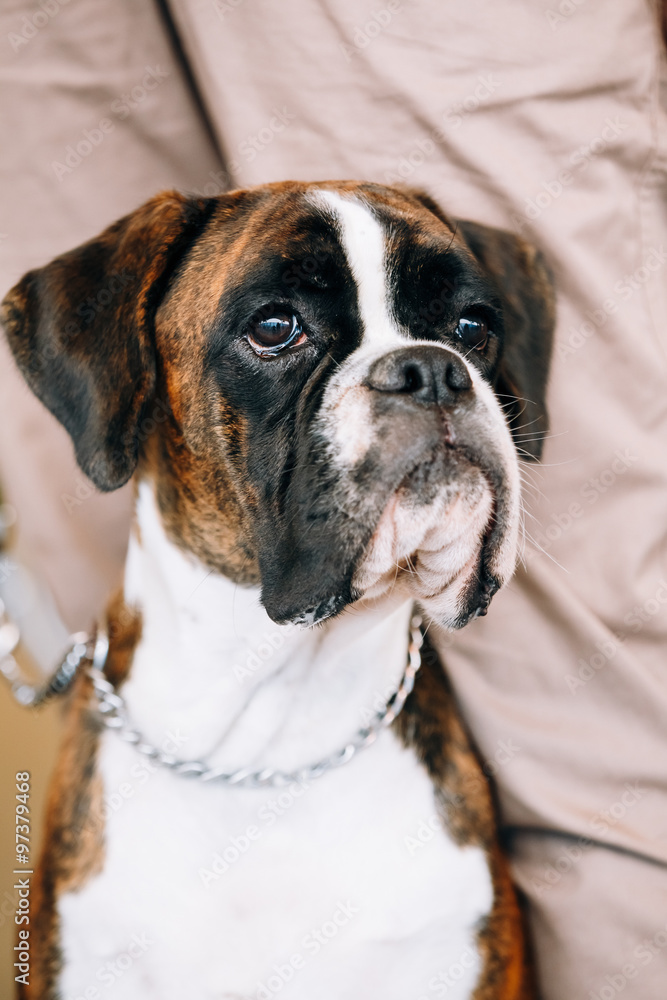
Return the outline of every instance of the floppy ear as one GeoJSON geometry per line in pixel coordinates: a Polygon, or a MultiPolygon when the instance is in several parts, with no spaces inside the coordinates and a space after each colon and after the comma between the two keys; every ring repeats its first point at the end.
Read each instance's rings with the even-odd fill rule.
{"type": "Polygon", "coordinates": [[[508,232],[467,221],[458,221],[458,231],[495,285],[503,305],[504,325],[504,346],[496,381],[496,391],[503,404],[508,404],[507,415],[513,432],[518,439],[517,447],[523,457],[536,460],[541,457],[543,441],[548,429],[546,394],[555,322],[555,298],[552,277],[543,255],[531,244],[508,232]]]}
{"type": "Polygon", "coordinates": [[[169,280],[182,256],[204,226],[213,205],[212,199],[187,199],[176,192],[164,192],[110,227],[95,239],[59,257],[45,267],[27,273],[4,299],[1,316],[8,340],[19,367],[33,391],[72,436],[78,464],[99,489],[107,491],[121,487],[133,474],[138,458],[138,430],[153,396],[156,377],[153,316],[169,280]]]}
{"type": "Polygon", "coordinates": [[[496,379],[496,391],[505,407],[511,427],[518,439],[517,446],[523,457],[536,460],[541,457],[543,440],[548,430],[548,418],[545,400],[555,323],[555,299],[552,277],[544,257],[534,246],[509,232],[469,221],[450,219],[427,193],[411,190],[413,196],[463,239],[495,286],[503,306],[504,322],[504,348],[496,379]]]}

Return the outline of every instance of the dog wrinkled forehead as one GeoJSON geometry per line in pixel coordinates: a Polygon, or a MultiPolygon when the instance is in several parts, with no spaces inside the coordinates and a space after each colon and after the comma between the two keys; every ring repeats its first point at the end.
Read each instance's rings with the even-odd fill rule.
{"type": "MultiPolygon", "coordinates": [[[[367,307],[364,325],[371,333],[369,320],[387,312],[413,336],[431,335],[432,321],[463,306],[465,298],[493,298],[494,294],[482,267],[459,233],[457,225],[446,222],[415,198],[402,193],[369,185],[321,185],[276,193],[237,220],[236,232],[222,234],[220,245],[225,285],[242,296],[255,287],[262,293],[352,289],[360,307],[362,298],[367,307]]],[[[214,248],[216,232],[211,226],[211,242],[200,249],[205,253],[214,248]]]]}

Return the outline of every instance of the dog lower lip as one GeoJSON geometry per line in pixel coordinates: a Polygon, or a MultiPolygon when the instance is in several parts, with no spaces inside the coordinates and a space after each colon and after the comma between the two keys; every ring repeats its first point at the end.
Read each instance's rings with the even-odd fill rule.
{"type": "Polygon", "coordinates": [[[269,615],[279,624],[295,624],[309,627],[321,623],[338,614],[349,604],[356,599],[354,593],[350,591],[348,595],[342,594],[332,595],[322,599],[316,604],[305,609],[267,608],[269,615]]]}
{"type": "Polygon", "coordinates": [[[500,581],[488,570],[488,548],[497,525],[497,495],[493,484],[486,475],[487,483],[492,495],[492,506],[488,522],[482,538],[480,572],[480,601],[474,617],[481,617],[486,616],[492,599],[500,588],[500,581]]]}
{"type": "Polygon", "coordinates": [[[500,586],[498,581],[484,570],[482,569],[484,580],[478,584],[478,592],[476,601],[467,613],[461,616],[456,624],[455,628],[462,628],[474,619],[486,616],[492,599],[500,586]]]}
{"type": "Polygon", "coordinates": [[[494,578],[487,574],[481,589],[480,602],[477,611],[477,616],[481,617],[486,615],[492,599],[499,588],[499,582],[494,578]]]}

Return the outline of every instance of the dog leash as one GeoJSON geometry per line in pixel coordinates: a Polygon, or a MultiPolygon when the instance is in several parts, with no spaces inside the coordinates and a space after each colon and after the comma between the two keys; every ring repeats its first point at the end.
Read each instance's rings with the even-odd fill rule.
{"type": "Polygon", "coordinates": [[[296,783],[314,780],[328,771],[345,765],[361,751],[375,742],[380,732],[391,725],[399,715],[413,689],[416,675],[421,666],[422,620],[416,613],[411,619],[407,664],[398,688],[368,725],[359,729],[346,745],[321,760],[291,772],[270,768],[242,768],[229,772],[222,768],[212,768],[203,760],[181,760],[144,740],[140,732],[130,725],[125,701],[104,674],[109,647],[108,634],[100,626],[94,638],[83,632],[71,634],[69,648],[52,677],[43,686],[32,686],[25,682],[13,653],[20,639],[19,629],[11,619],[4,605],[0,599],[0,671],[9,681],[15,700],[24,706],[38,707],[53,697],[63,694],[71,685],[83,663],[88,662],[85,672],[92,682],[95,699],[95,710],[106,728],[116,731],[119,737],[156,764],[178,774],[230,786],[249,788],[279,788],[296,783]]]}

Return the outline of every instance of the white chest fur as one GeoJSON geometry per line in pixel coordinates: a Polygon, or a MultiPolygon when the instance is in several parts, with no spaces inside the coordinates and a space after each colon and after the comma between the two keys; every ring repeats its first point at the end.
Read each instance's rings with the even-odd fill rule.
{"type": "MultiPolygon", "coordinates": [[[[491,910],[492,888],[486,857],[480,849],[457,847],[436,821],[432,782],[411,751],[389,731],[348,765],[306,785],[294,784],[281,791],[237,789],[208,785],[158,770],[110,732],[103,735],[99,762],[106,798],[106,851],[103,871],[78,891],[59,898],[64,965],[60,986],[64,1000],[183,1000],[266,1000],[278,996],[291,1000],[417,1000],[441,996],[462,1000],[472,994],[480,970],[475,938],[478,922],[491,910]]],[[[172,547],[161,530],[150,491],[144,486],[139,506],[142,546],[131,553],[126,590],[141,604],[145,629],[124,691],[132,720],[149,739],[186,758],[205,756],[215,765],[298,767],[340,747],[396,685],[405,664],[409,607],[401,603],[343,616],[321,630],[280,630],[263,615],[256,595],[211,577],[172,547]]]]}

